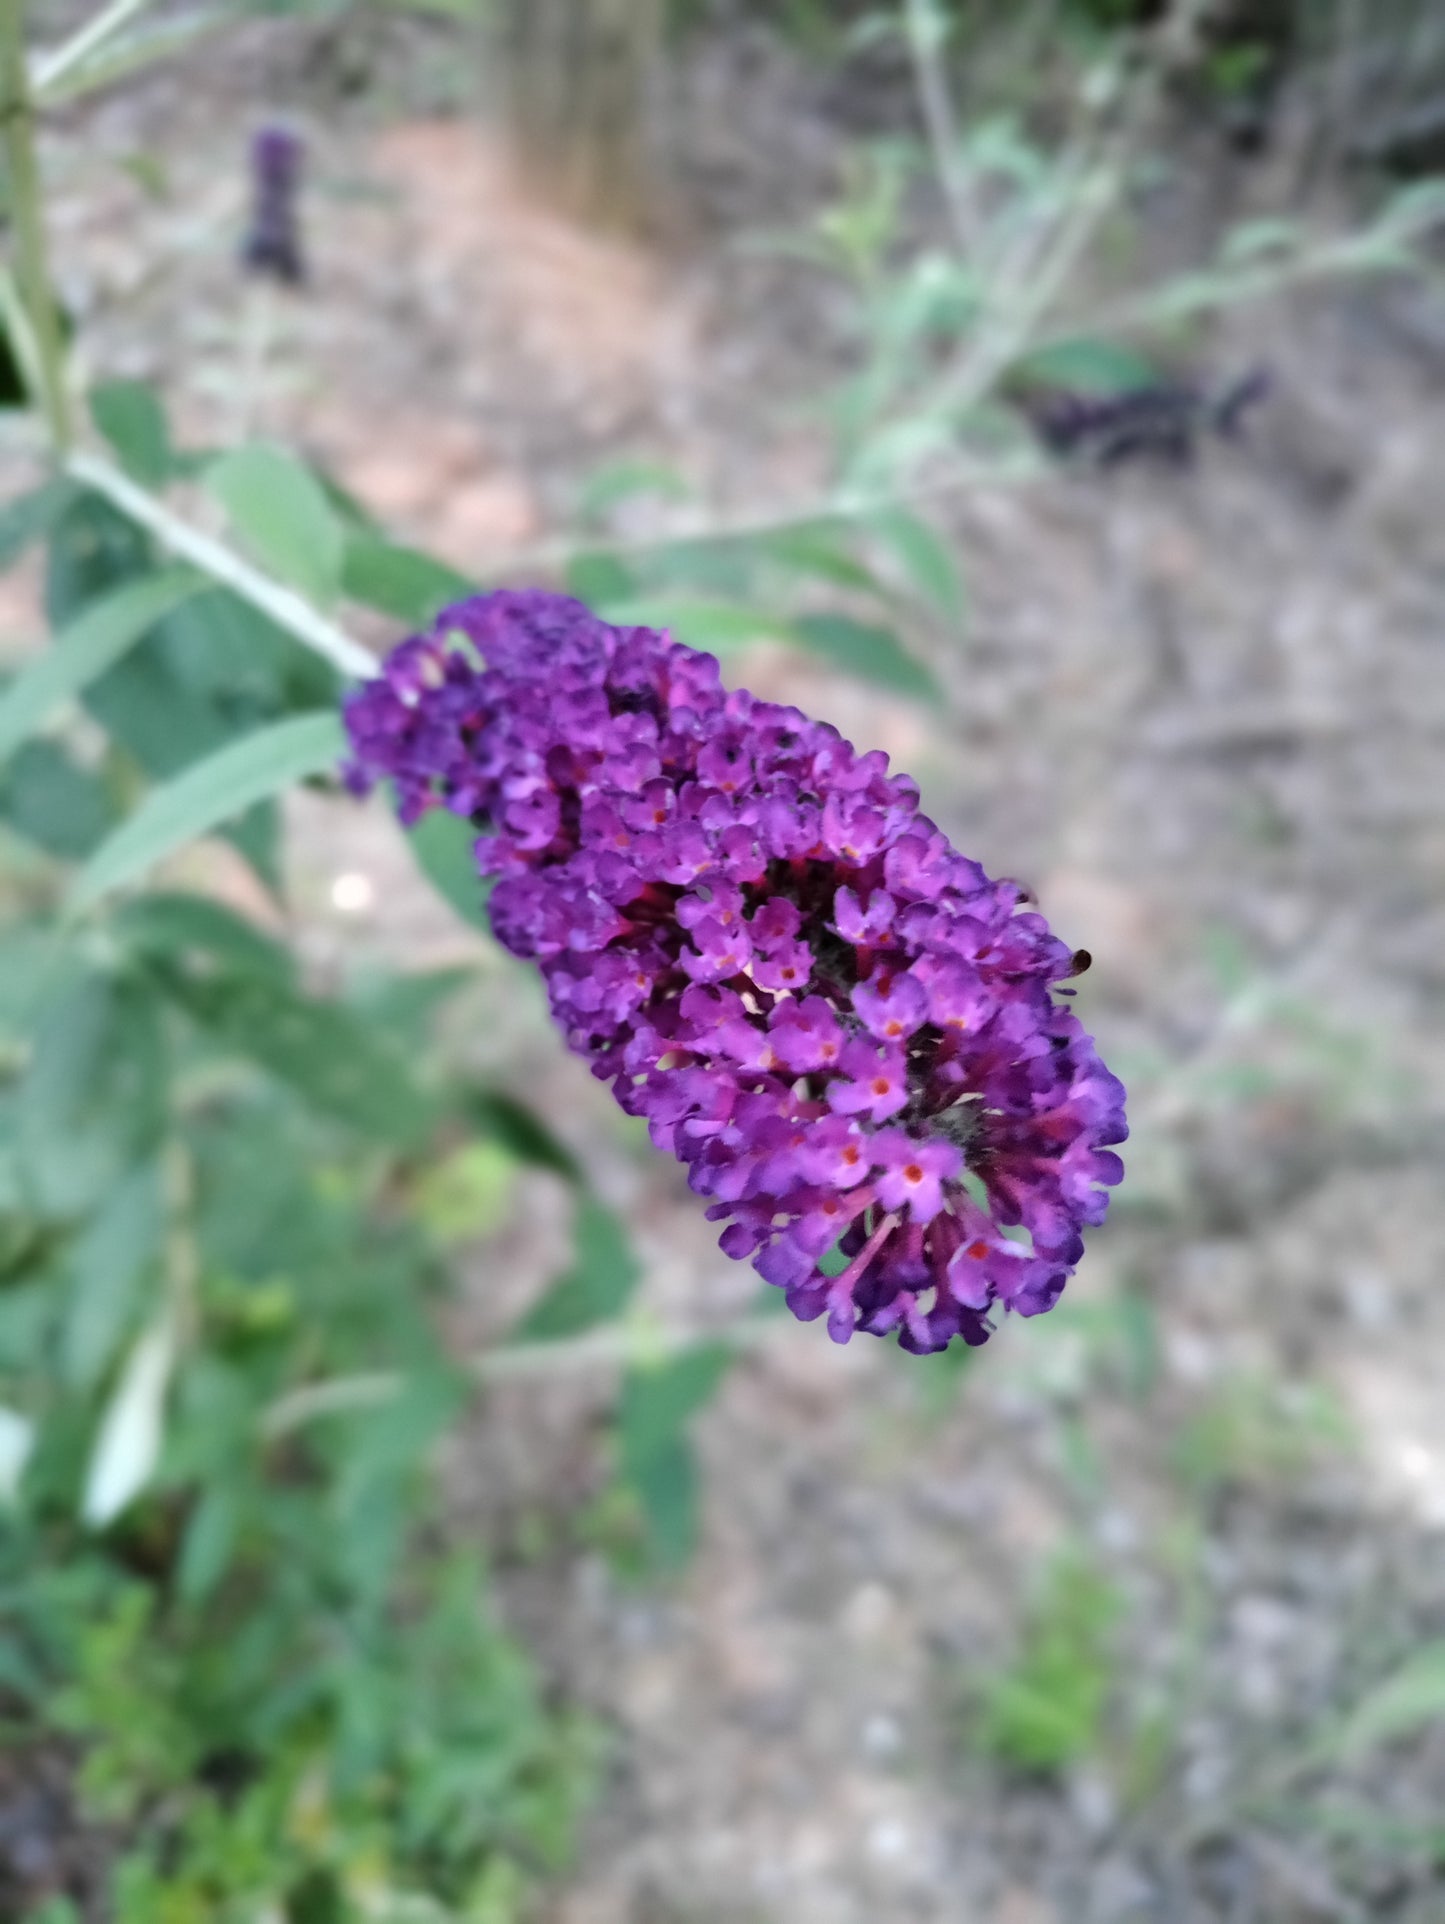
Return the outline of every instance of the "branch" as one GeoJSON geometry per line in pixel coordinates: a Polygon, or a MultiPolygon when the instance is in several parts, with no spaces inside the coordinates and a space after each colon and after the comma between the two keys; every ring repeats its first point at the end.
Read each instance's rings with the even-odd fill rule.
{"type": "Polygon", "coordinates": [[[952,103],[940,50],[948,29],[935,10],[935,0],[906,0],[906,32],[919,104],[935,168],[948,209],[956,243],[965,257],[973,251],[974,219],[968,187],[960,166],[952,103]]]}
{"type": "Polygon", "coordinates": [[[295,638],[348,676],[363,680],[375,675],[377,664],[372,654],[322,615],[300,595],[262,573],[225,544],[177,516],[161,499],[136,484],[105,459],[84,451],[74,451],[65,459],[65,470],[152,534],[172,553],[196,565],[215,580],[228,587],[290,631],[295,638]]]}

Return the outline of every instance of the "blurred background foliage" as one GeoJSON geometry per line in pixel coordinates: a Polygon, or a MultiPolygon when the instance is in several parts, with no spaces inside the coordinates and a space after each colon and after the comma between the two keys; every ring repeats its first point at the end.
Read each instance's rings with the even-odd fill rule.
{"type": "MultiPolygon", "coordinates": [[[[493,1924],[542,1915],[625,1744],[501,1605],[486,1554],[555,1573],[554,1545],[635,1600],[685,1586],[708,1506],[693,1430],[738,1357],[769,1353],[781,1325],[749,1295],[658,1304],[635,1228],[637,1140],[579,1141],[562,1104],[478,1060],[471,1032],[537,1023],[527,988],[490,955],[463,825],[429,820],[409,849],[455,923],[461,961],[318,947],[300,872],[338,806],[339,695],[370,649],[477,584],[541,578],[754,671],[937,723],[944,768],[978,621],[958,498],[1027,499],[1056,466],[1088,487],[1142,466],[1149,482],[1241,448],[1277,370],[1208,366],[1220,316],[1310,290],[1438,286],[1445,147],[1445,30],[1427,0],[1026,1],[1019,5],[715,0],[319,0],[255,7],[50,2],[6,15],[5,479],[0,551],[50,630],[4,636],[0,702],[0,1915],[50,1924],[464,1919],[493,1924]],[[791,62],[834,106],[826,193],[729,237],[738,257],[803,273],[828,319],[812,387],[789,398],[815,458],[803,493],[768,475],[724,500],[624,422],[563,457],[548,523],[481,553],[401,535],[287,418],[286,366],[327,239],[326,183],[301,190],[293,309],[258,275],[176,329],[158,379],[108,357],[65,222],[48,222],[35,159],[65,181],[92,114],[135,90],[191,87],[259,32],[292,101],[359,98],[376,123],[437,111],[503,129],[534,192],[572,229],[664,256],[690,219],[678,77],[700,44],[791,62]],[[596,1472],[492,1544],[448,1500],[447,1453],[478,1448],[477,1404],[495,1391],[597,1377],[596,1472]],[[1170,254],[1140,239],[1158,182],[1219,157],[1271,173],[1255,204],[1170,254]],[[205,429],[174,396],[187,340],[224,342],[205,429]],[[505,1273],[530,1210],[553,1228],[516,1302],[505,1273]],[[492,1312],[477,1342],[467,1314],[479,1248],[492,1312]]],[[[1120,1203],[1128,1257],[1007,1355],[1003,1390],[1033,1412],[1064,1522],[1000,1606],[1009,1647],[947,1658],[938,1691],[947,1774],[984,1770],[1006,1803],[1049,1791],[1179,1865],[1246,1831],[1287,1894],[1211,1909],[1205,1879],[1146,1908],[1095,1893],[1079,1917],[1439,1917],[1445,1838],[1439,1819],[1314,1794],[1400,1745],[1439,1743],[1445,1663],[1438,1637],[1370,1637],[1304,1721],[1267,1732],[1235,1779],[1191,1789],[1186,1755],[1218,1692],[1220,1518],[1253,1487],[1291,1488],[1360,1449],[1337,1392],[1271,1357],[1174,1393],[1158,1253],[1257,1223],[1209,1146],[1286,1116],[1378,1143],[1418,1095],[1398,1038],[1331,1007],[1224,918],[1204,916],[1188,1024],[1098,1016],[1132,1088],[1137,1137],[1120,1203]],[[1116,1410],[1154,1440],[1160,1517],[1138,1570],[1114,1568],[1108,1530],[1116,1410]]],[[[934,1451],[994,1353],[911,1364],[890,1447],[934,1451]]],[[[159,206],[184,200],[185,155],[134,147],[132,184],[159,206]]],[[[922,1909],[858,1891],[870,1914],[951,1918],[940,1872],[922,1909]]],[[[344,915],[373,902],[366,870],[338,875],[330,904],[344,915]]],[[[853,1917],[790,1899],[747,1916],[853,1917]]]]}

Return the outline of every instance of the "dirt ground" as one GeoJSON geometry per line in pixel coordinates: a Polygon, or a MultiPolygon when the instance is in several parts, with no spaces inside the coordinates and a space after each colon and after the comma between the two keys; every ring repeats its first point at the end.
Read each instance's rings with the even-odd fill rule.
{"type": "MultiPolygon", "coordinates": [[[[1282,1924],[1315,1919],[1445,1920],[1445,1870],[1410,1838],[1445,1810],[1445,1725],[1324,1770],[1290,1765],[1304,1739],[1445,1626],[1444,1189],[1445,1105],[1445,670],[1439,624],[1445,317],[1408,287],[1302,294],[1220,322],[1206,352],[1220,371],[1265,362],[1276,382],[1243,447],[1213,448],[1193,472],[1074,473],[950,498],[947,514],[972,609],[938,656],[949,705],[929,713],[772,651],[748,658],[749,682],[799,701],[918,775],[931,811],[988,868],[1028,878],[1060,932],[1096,957],[1079,1004],[1132,1089],[1129,1179],[1057,1318],[1004,1329],[950,1394],[884,1347],[787,1325],[748,1351],[699,1427],[708,1490],[702,1552],[672,1588],[630,1588],[575,1517],[602,1486],[607,1381],[494,1391],[447,1459],[457,1528],[496,1545],[508,1608],[563,1693],[594,1708],[614,1735],[606,1787],[550,1924],[1282,1924]],[[1148,1794],[1129,1796],[1110,1743],[1058,1779],[1030,1779],[982,1759],[972,1735],[979,1678],[1011,1659],[1040,1564],[1064,1540],[1081,1543],[1126,1598],[1114,1715],[1126,1726],[1186,1674],[1148,1794]],[[1181,1437],[1243,1408],[1203,1486],[1179,1470],[1181,1437]],[[1135,1381],[1119,1350],[1120,1303],[1144,1303],[1157,1353],[1135,1381]],[[1262,1808],[1283,1781],[1293,1817],[1262,1808]]],[[[157,376],[192,439],[268,430],[312,452],[392,527],[472,569],[529,576],[591,470],[621,452],[670,461],[725,513],[803,507],[825,475],[813,397],[840,355],[835,297],[806,271],[744,249],[742,237],[798,219],[835,180],[848,126],[831,89],[763,34],[706,50],[686,74],[678,207],[651,248],[583,235],[521,189],[427,29],[400,79],[383,40],[370,90],[343,104],[324,34],[279,27],[63,119],[55,140],[58,262],[97,371],[157,376]],[[255,328],[234,276],[245,133],[269,109],[293,110],[312,142],[310,291],[275,304],[259,380],[255,328]]],[[[754,1300],[754,1279],[719,1256],[679,1176],[617,1125],[604,1093],[551,1044],[537,995],[489,955],[477,960],[507,1016],[465,1044],[543,1106],[633,1222],[658,1309],[723,1320],[754,1300]]],[[[371,949],[431,960],[472,950],[423,893],[388,822],[307,798],[297,881],[316,967],[371,949]],[[348,918],[327,905],[330,878],[360,867],[377,881],[377,908],[348,918]]],[[[457,1338],[493,1333],[564,1247],[560,1195],[535,1178],[502,1242],[475,1255],[457,1338]]]]}

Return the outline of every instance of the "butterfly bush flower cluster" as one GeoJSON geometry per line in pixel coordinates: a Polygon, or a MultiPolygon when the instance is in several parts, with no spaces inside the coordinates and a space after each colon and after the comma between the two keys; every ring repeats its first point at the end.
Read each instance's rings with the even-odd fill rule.
{"type": "Polygon", "coordinates": [[[1055,987],[1081,966],[1013,882],[992,880],[921,813],[916,785],[801,712],[722,688],[716,661],[645,628],[613,628],[568,597],[501,591],[450,607],[430,633],[405,641],[347,705],[353,788],[391,780],[404,822],[440,806],[476,824],[478,867],[496,878],[489,911],[500,942],[539,966],[565,1039],[687,1171],[730,1257],[749,1259],[801,1319],[823,1318],[839,1343],[861,1329],[920,1353],[985,1340],[997,1304],[1030,1316],[1053,1306],[1121,1174],[1124,1091],[1055,987]]]}

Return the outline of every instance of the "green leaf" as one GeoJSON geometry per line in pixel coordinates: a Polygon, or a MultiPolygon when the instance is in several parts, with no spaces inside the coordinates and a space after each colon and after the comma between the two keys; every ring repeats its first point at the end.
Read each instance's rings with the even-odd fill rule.
{"type": "Polygon", "coordinates": [[[1445,216],[1445,180],[1436,175],[1404,185],[1391,196],[1374,224],[1390,233],[1410,238],[1421,238],[1445,216]]]}
{"type": "Polygon", "coordinates": [[[385,971],[360,970],[348,986],[347,1004],[368,1022],[387,1032],[404,1052],[420,1055],[433,1047],[436,1021],[440,1010],[464,989],[475,984],[475,971],[467,967],[451,967],[432,970],[410,970],[400,975],[385,971]]]}
{"type": "Polygon", "coordinates": [[[691,1420],[715,1392],[732,1360],[732,1350],[724,1343],[705,1343],[657,1366],[630,1370],[623,1382],[618,1418],[619,1468],[640,1502],[651,1550],[660,1565],[676,1568],[687,1560],[696,1542],[699,1506],[696,1462],[687,1430],[691,1420]]]}
{"type": "Polygon", "coordinates": [[[1285,218],[1267,217],[1237,223],[1226,232],[1217,255],[1218,263],[1224,267],[1237,267],[1245,263],[1252,263],[1264,256],[1298,251],[1302,237],[1299,222],[1285,218]]]}
{"type": "Polygon", "coordinates": [[[668,1451],[655,1453],[628,1467],[626,1483],[637,1499],[651,1560],[663,1570],[678,1570],[688,1562],[696,1546],[700,1519],[699,1480],[695,1450],[686,1435],[679,1435],[668,1451]]]}
{"type": "Polygon", "coordinates": [[[565,581],[568,592],[595,609],[610,604],[624,605],[641,593],[641,585],[637,573],[616,555],[603,550],[573,556],[566,566],[565,581]]]}
{"type": "Polygon", "coordinates": [[[346,541],[342,563],[341,590],[345,596],[418,628],[430,622],[443,607],[475,592],[475,584],[449,566],[417,550],[365,533],[352,533],[346,541]]]}
{"type": "Polygon", "coordinates": [[[625,1462],[634,1464],[671,1449],[685,1426],[714,1395],[735,1355],[728,1343],[703,1342],[660,1363],[640,1366],[627,1372],[618,1413],[625,1462]]]}
{"type": "Polygon", "coordinates": [[[483,930],[491,929],[485,905],[495,878],[480,876],[473,851],[479,835],[474,825],[442,808],[431,809],[410,829],[408,838],[420,868],[435,888],[465,921],[483,930]]]}
{"type": "Polygon", "coordinates": [[[49,1005],[62,998],[71,984],[85,974],[74,946],[55,928],[29,919],[13,922],[0,933],[0,1038],[15,1040],[30,1033],[33,1023],[45,1020],[49,1005]]]}
{"type": "Polygon", "coordinates": [[[76,499],[76,486],[66,478],[53,478],[5,505],[0,511],[0,569],[9,568],[30,543],[47,535],[51,527],[76,499]]]}
{"type": "Polygon", "coordinates": [[[646,495],[675,500],[686,500],[692,491],[676,471],[660,463],[643,459],[624,458],[607,464],[596,472],[579,492],[575,506],[576,517],[583,522],[599,520],[624,501],[646,495]]]}
{"type": "MultiPolygon", "coordinates": [[[[341,685],[337,670],[310,650],[299,646],[289,631],[225,587],[212,586],[167,616],[158,627],[156,651],[178,683],[221,712],[228,734],[241,724],[273,719],[282,711],[330,705],[336,701],[341,685]]],[[[190,756],[184,755],[168,769],[154,772],[171,772],[190,756]]]]}
{"type": "Polygon", "coordinates": [[[951,551],[933,528],[907,508],[897,506],[876,512],[870,519],[870,527],[892,554],[911,589],[947,623],[960,623],[966,610],[963,589],[951,551]]]}
{"type": "Polygon", "coordinates": [[[1096,1742],[1114,1671],[1113,1632],[1123,1604],[1117,1588],[1078,1552],[1065,1552],[1053,1557],[1045,1572],[1043,1585],[1026,1613],[1020,1647],[1011,1665],[991,1670],[984,1682],[977,1737],[984,1749],[1017,1768],[1033,1771],[1058,1771],[1086,1755],[1096,1742]]]}
{"type": "MultiPolygon", "coordinates": [[[[288,645],[289,656],[311,665],[312,673],[265,689],[264,623],[248,628],[224,619],[228,597],[205,591],[170,614],[84,694],[85,706],[96,720],[153,779],[166,780],[287,708],[328,705],[334,696],[327,668],[308,652],[288,645]],[[304,686],[313,690],[308,700],[291,699],[304,686]]],[[[219,832],[236,846],[270,888],[277,888],[277,823],[274,805],[264,801],[219,832]]]]}
{"type": "Polygon", "coordinates": [[[294,974],[291,958],[285,947],[213,898],[179,892],[149,893],[124,906],[113,924],[124,942],[139,956],[166,961],[196,952],[245,972],[289,985],[294,974]]]}
{"type": "Polygon", "coordinates": [[[711,652],[723,652],[767,638],[787,635],[789,623],[767,612],[731,603],[676,599],[660,596],[606,604],[599,610],[607,620],[621,626],[638,626],[669,631],[673,639],[695,649],[711,652]]]}
{"type": "Polygon", "coordinates": [[[328,711],[289,718],[249,735],[158,787],[95,853],[77,877],[68,900],[72,911],[84,910],[114,888],[134,880],[172,852],[302,778],[334,768],[345,751],[340,721],[328,711]]]}
{"type": "Polygon", "coordinates": [[[241,1495],[233,1482],[218,1482],[204,1492],[193,1509],[183,1537],[176,1572],[177,1591],[182,1600],[191,1604],[202,1603],[214,1590],[229,1565],[238,1537],[242,1514],[241,1495]]]}
{"type": "Polygon", "coordinates": [[[226,455],[207,472],[207,485],[224,506],[237,533],[265,566],[324,607],[333,602],[341,591],[345,550],[344,530],[320,482],[299,460],[281,448],[254,443],[226,455]]]}
{"type": "MultiPolygon", "coordinates": [[[[340,684],[335,670],[308,650],[298,648],[289,634],[227,589],[207,588],[172,611],[84,694],[88,711],[153,779],[166,780],[250,730],[287,713],[334,705],[340,684]]],[[[262,802],[219,832],[236,846],[272,891],[279,889],[278,822],[274,803],[262,802]]]]}
{"type": "Polygon", "coordinates": [[[18,1098],[19,1152],[30,1199],[43,1214],[73,1218],[96,1206],[138,1161],[153,1153],[165,1120],[167,1055],[161,1005],[145,985],[60,970],[57,989],[37,1015],[32,1056],[18,1098]]]}
{"type": "Polygon", "coordinates": [[[1020,382],[1073,389],[1089,393],[1112,394],[1149,386],[1161,379],[1157,364],[1133,349],[1117,342],[1081,336],[1041,348],[1015,362],[1009,372],[1010,378],[1020,382]]]}
{"type": "Polygon", "coordinates": [[[112,1358],[126,1330],[138,1296],[137,1284],[160,1250],[165,1220],[158,1166],[151,1160],[129,1171],[105,1201],[67,1253],[65,1263],[70,1289],[61,1334],[61,1355],[66,1378],[74,1388],[91,1389],[112,1358]]]}
{"type": "Polygon", "coordinates": [[[1309,1748],[1311,1758],[1338,1760],[1352,1758],[1388,1742],[1414,1735],[1427,1725],[1445,1719],[1445,1639],[1435,1639],[1412,1653],[1393,1673],[1360,1700],[1337,1731],[1309,1748]]]}
{"type": "Polygon", "coordinates": [[[117,454],[126,470],[145,486],[154,489],[162,487],[174,472],[174,459],[165,412],[153,388],[141,381],[120,379],[106,382],[90,390],[90,409],[95,425],[117,454]]]}
{"type": "Polygon", "coordinates": [[[579,1202],[574,1233],[575,1261],[520,1323],[516,1333],[521,1340],[543,1340],[568,1336],[615,1317],[627,1303],[641,1275],[619,1217],[592,1196],[584,1193],[579,1202]]]}
{"type": "Polygon", "coordinates": [[[67,862],[87,856],[112,826],[117,812],[104,782],[90,770],[80,767],[56,742],[43,739],[25,743],[0,772],[0,815],[16,833],[51,855],[67,862]]]}
{"type": "Polygon", "coordinates": [[[881,595],[884,591],[876,576],[852,551],[850,524],[839,522],[820,521],[779,529],[765,538],[763,545],[771,558],[796,572],[823,580],[837,586],[881,595]]]}
{"type": "Polygon", "coordinates": [[[87,491],[72,491],[48,530],[46,565],[46,611],[52,629],[59,632],[84,611],[90,602],[137,577],[155,572],[152,544],[144,533],[104,499],[87,491]]]}
{"type": "Polygon", "coordinates": [[[432,1123],[433,1104],[413,1078],[407,1060],[386,1035],[345,1007],[305,996],[270,979],[230,970],[196,977],[177,976],[168,983],[171,994],[192,1017],[233,1052],[256,1063],[315,1109],[383,1142],[405,1144],[421,1139],[432,1123]]]}
{"type": "Polygon", "coordinates": [[[904,694],[935,701],[941,698],[941,689],[927,668],[904,650],[892,632],[836,613],[798,617],[791,626],[799,641],[835,666],[865,681],[904,694]]]}
{"type": "Polygon", "coordinates": [[[147,576],[119,588],[91,606],[57,636],[50,647],[27,664],[0,698],[0,763],[66,700],[73,698],[108,669],[163,616],[207,585],[196,571],[178,569],[147,576]]]}
{"type": "Polygon", "coordinates": [[[498,1090],[474,1090],[466,1092],[464,1099],[467,1112],[476,1127],[493,1136],[520,1161],[551,1170],[573,1184],[582,1183],[582,1171],[572,1154],[528,1107],[506,1092],[498,1090]]]}

